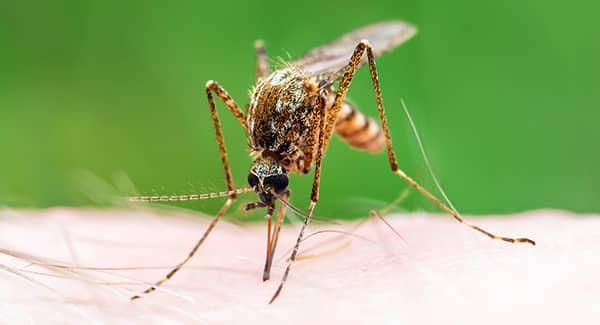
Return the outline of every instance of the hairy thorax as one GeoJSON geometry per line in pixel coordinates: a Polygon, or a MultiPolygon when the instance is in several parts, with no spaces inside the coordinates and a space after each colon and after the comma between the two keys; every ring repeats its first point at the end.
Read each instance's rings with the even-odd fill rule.
{"type": "Polygon", "coordinates": [[[319,127],[320,115],[320,96],[317,92],[317,86],[306,77],[300,69],[290,66],[276,71],[258,83],[251,94],[247,120],[249,128],[249,143],[251,150],[257,154],[274,158],[279,161],[290,171],[298,171],[304,168],[304,156],[314,150],[314,130],[319,127]]]}

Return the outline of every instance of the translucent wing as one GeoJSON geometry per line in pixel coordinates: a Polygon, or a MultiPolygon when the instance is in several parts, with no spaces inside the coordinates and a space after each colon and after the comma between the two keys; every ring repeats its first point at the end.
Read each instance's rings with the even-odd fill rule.
{"type": "MultiPolygon", "coordinates": [[[[294,64],[302,69],[309,75],[317,76],[317,79],[334,81],[342,76],[346,66],[357,44],[362,40],[368,40],[372,46],[375,56],[379,56],[403,43],[412,37],[417,32],[414,26],[402,21],[388,21],[369,25],[346,34],[328,44],[315,48],[294,62],[294,64]]],[[[366,56],[365,56],[362,63],[366,63],[366,56]]]]}

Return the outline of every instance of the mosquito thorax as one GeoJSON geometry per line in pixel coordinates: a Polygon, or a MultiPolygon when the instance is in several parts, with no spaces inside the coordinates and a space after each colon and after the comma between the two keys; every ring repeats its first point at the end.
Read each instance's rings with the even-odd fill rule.
{"type": "Polygon", "coordinates": [[[251,93],[247,120],[250,150],[256,152],[265,153],[270,154],[277,163],[288,172],[302,172],[308,168],[304,163],[304,155],[313,149],[312,130],[318,126],[320,96],[317,92],[317,87],[305,74],[302,70],[292,65],[289,65],[275,71],[258,82],[251,93]]]}
{"type": "Polygon", "coordinates": [[[277,112],[290,111],[292,112],[299,108],[309,96],[310,89],[307,89],[306,77],[301,69],[290,66],[275,71],[264,79],[259,81],[251,94],[249,108],[250,111],[262,108],[268,108],[277,112]]]}
{"type": "Polygon", "coordinates": [[[258,194],[261,201],[265,204],[271,204],[275,199],[275,195],[283,194],[287,189],[289,180],[287,172],[276,160],[269,158],[260,157],[255,159],[251,167],[248,177],[248,183],[258,194]]]}

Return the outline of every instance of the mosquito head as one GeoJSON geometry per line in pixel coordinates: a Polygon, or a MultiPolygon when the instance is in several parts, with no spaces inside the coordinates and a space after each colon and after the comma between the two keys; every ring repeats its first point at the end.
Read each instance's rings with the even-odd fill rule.
{"type": "Polygon", "coordinates": [[[287,171],[276,161],[274,159],[259,157],[253,163],[248,176],[248,184],[257,192],[262,203],[269,205],[273,203],[275,197],[274,193],[279,194],[283,194],[287,189],[289,181],[287,171]]]}

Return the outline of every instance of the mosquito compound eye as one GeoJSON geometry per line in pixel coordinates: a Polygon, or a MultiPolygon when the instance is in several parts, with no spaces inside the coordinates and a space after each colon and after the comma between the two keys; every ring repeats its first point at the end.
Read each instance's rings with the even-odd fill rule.
{"type": "Polygon", "coordinates": [[[289,180],[287,174],[279,174],[281,175],[276,175],[265,178],[264,182],[265,186],[268,186],[273,189],[276,193],[280,194],[282,193],[287,189],[289,180]]]}
{"type": "Polygon", "coordinates": [[[252,173],[251,172],[248,176],[248,182],[251,187],[255,188],[257,185],[259,181],[258,177],[252,173]]]}

